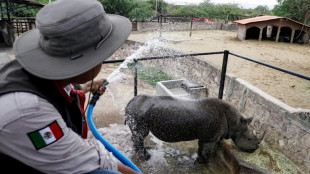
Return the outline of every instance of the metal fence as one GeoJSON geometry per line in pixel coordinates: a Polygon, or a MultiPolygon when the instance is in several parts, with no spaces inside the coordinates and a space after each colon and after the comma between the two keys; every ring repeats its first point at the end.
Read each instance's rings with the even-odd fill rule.
{"type": "Polygon", "coordinates": [[[11,22],[11,24],[13,24],[14,29],[14,33],[18,36],[19,36],[25,32],[34,28],[35,28],[35,18],[13,18],[11,22]]]}
{"type": "MultiPolygon", "coordinates": [[[[157,59],[179,58],[185,57],[189,57],[206,55],[223,54],[223,60],[221,70],[221,76],[219,89],[218,98],[221,99],[223,98],[224,85],[226,74],[227,66],[229,55],[232,55],[245,60],[249,61],[268,67],[294,76],[305,79],[310,81],[310,76],[309,76],[302,74],[289,70],[270,64],[263,62],[247,57],[233,53],[227,50],[223,50],[225,51],[215,52],[198,53],[190,54],[173,55],[165,56],[159,56],[147,57],[135,58],[133,59],[135,64],[134,73],[134,96],[138,96],[137,95],[138,72],[138,63],[139,61],[143,61],[157,59]]],[[[126,59],[120,59],[118,60],[107,60],[102,63],[111,63],[122,62],[126,59]]]]}

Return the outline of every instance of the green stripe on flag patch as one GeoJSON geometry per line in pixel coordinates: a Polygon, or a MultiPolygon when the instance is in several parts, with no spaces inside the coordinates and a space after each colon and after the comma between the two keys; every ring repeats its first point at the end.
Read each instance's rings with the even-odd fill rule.
{"type": "Polygon", "coordinates": [[[38,150],[46,146],[55,142],[63,136],[63,134],[62,130],[58,124],[57,121],[52,122],[52,123],[41,129],[28,133],[28,135],[30,139],[34,145],[37,150],[38,150]]]}

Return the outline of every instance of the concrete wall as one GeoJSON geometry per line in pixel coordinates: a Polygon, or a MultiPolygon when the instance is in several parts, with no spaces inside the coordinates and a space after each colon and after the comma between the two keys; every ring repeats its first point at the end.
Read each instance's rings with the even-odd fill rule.
{"type": "MultiPolygon", "coordinates": [[[[255,117],[252,126],[259,134],[266,130],[267,132],[264,140],[274,148],[284,154],[304,171],[307,171],[304,173],[309,173],[310,169],[310,110],[294,108],[287,105],[271,96],[245,81],[228,73],[225,80],[225,85],[223,99],[231,101],[240,111],[248,117],[255,117]]],[[[186,79],[195,81],[207,87],[210,97],[218,97],[221,68],[207,61],[194,57],[188,57],[184,58],[174,58],[159,60],[140,61],[145,66],[157,67],[176,79],[186,78],[186,79]]],[[[137,49],[137,43],[130,41],[118,51],[115,55],[122,54],[123,58],[131,53],[130,50],[137,49]]],[[[153,51],[146,56],[174,55],[179,53],[161,48],[151,49],[153,51]]],[[[122,56],[113,56],[115,58],[122,56]]]]}
{"type": "Polygon", "coordinates": [[[247,29],[251,28],[252,27],[256,27],[260,29],[260,36],[259,40],[263,39],[262,38],[262,35],[263,29],[269,26],[274,26],[278,27],[276,42],[278,42],[279,37],[280,33],[281,27],[287,27],[291,29],[292,30],[291,37],[291,43],[293,42],[293,38],[296,37],[296,33],[294,33],[298,30],[301,30],[305,32],[305,39],[303,39],[304,44],[305,43],[308,43],[309,41],[310,32],[308,28],[309,27],[303,27],[301,24],[290,21],[292,20],[284,19],[274,19],[276,20],[263,21],[251,23],[243,25],[242,24],[238,24],[237,29],[238,29],[237,34],[238,32],[237,36],[240,40],[244,40],[246,39],[246,35],[247,29]]]}
{"type": "Polygon", "coordinates": [[[238,39],[243,40],[245,40],[246,36],[246,31],[247,29],[245,25],[238,25],[237,35],[238,39]]]}
{"type": "MultiPolygon", "coordinates": [[[[159,22],[137,22],[137,27],[136,27],[138,32],[157,31],[158,31],[162,28],[162,31],[187,31],[191,29],[191,22],[170,22],[162,23],[162,27],[161,25],[159,22]]],[[[235,30],[237,29],[237,25],[235,24],[225,24],[221,22],[193,22],[192,30],[216,30],[214,29],[221,30],[235,30]]]]}

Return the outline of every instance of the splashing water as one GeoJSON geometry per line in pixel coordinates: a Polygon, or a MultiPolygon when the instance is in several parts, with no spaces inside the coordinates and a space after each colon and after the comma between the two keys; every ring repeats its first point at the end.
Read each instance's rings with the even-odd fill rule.
{"type": "MultiPolygon", "coordinates": [[[[148,40],[145,44],[141,45],[140,45],[138,49],[133,51],[133,52],[130,56],[126,57],[124,61],[107,77],[107,81],[110,83],[113,82],[117,82],[123,79],[124,73],[121,72],[121,69],[124,68],[128,68],[128,63],[132,63],[136,58],[138,60],[143,54],[147,53],[151,50],[157,47],[162,44],[158,37],[153,37],[152,39],[148,40]]],[[[110,86],[106,86],[108,94],[112,97],[112,101],[116,104],[117,103],[115,99],[114,95],[111,91],[109,87],[110,86]]]]}
{"type": "Polygon", "coordinates": [[[121,80],[123,75],[124,74],[119,71],[123,68],[127,68],[127,64],[130,63],[131,63],[136,59],[138,60],[144,53],[148,53],[149,51],[150,50],[157,47],[161,44],[162,44],[159,39],[160,38],[153,37],[152,39],[147,41],[146,44],[142,45],[129,56],[122,62],[116,70],[115,70],[108,76],[107,81],[112,82],[121,80]]]}
{"type": "MultiPolygon", "coordinates": [[[[163,40],[160,38],[153,35],[155,34],[150,34],[147,40],[148,41],[143,44],[139,44],[139,45],[138,49],[132,51],[131,55],[125,58],[125,59],[113,72],[108,75],[107,80],[110,83],[117,82],[121,80],[122,80],[125,75],[125,74],[121,72],[121,69],[124,68],[128,68],[128,63],[132,63],[135,59],[137,60],[144,55],[149,55],[150,51],[151,53],[153,49],[157,49],[159,46],[163,46],[163,40]]],[[[110,88],[111,86],[109,85],[105,87],[107,88],[106,92],[112,97],[112,101],[113,101],[115,105],[117,105],[117,101],[116,101],[113,93],[111,89],[110,88]]]]}

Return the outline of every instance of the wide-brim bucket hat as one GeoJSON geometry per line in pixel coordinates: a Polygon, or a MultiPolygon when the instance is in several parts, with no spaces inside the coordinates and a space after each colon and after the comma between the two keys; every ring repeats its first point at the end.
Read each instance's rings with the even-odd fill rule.
{"type": "Polygon", "coordinates": [[[13,49],[16,58],[23,68],[30,73],[41,78],[55,80],[67,79],[81,74],[95,67],[113,54],[116,50],[122,46],[127,39],[132,29],[132,24],[128,19],[122,16],[105,13],[101,3],[96,0],[58,0],[44,6],[36,15],[36,28],[29,31],[20,36],[14,43],[13,49]]]}

